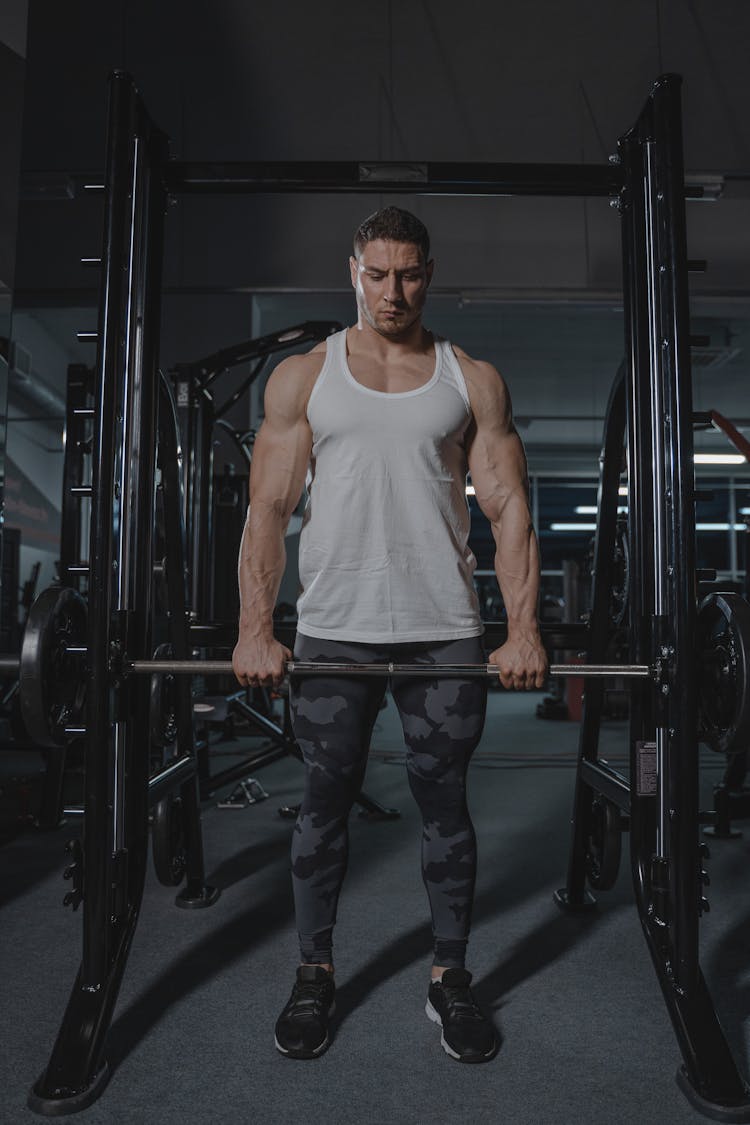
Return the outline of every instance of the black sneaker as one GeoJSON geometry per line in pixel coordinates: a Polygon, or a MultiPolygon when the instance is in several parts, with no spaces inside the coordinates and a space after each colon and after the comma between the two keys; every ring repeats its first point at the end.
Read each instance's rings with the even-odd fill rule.
{"type": "Polygon", "coordinates": [[[431,982],[425,1011],[430,1020],[442,1026],[441,1045],[450,1056],[462,1062],[472,1063],[487,1061],[495,1056],[499,1046],[494,1028],[475,1003],[470,989],[471,975],[466,969],[452,968],[444,971],[442,980],[431,982]]]}
{"type": "Polygon", "coordinates": [[[335,986],[333,976],[324,968],[314,965],[303,965],[298,968],[296,981],[289,1001],[283,1010],[276,1024],[275,1033],[275,1045],[283,1055],[294,1058],[314,1058],[323,1054],[329,1045],[328,1020],[334,1009],[335,986]]]}

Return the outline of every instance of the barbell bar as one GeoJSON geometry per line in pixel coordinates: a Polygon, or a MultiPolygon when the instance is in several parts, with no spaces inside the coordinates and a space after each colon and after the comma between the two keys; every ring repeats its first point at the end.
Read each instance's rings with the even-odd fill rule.
{"type": "MultiPolygon", "coordinates": [[[[294,661],[286,662],[285,669],[289,676],[305,675],[410,676],[436,678],[472,678],[499,675],[499,668],[491,664],[405,664],[389,662],[377,663],[340,663],[294,661]]],[[[124,664],[124,671],[136,674],[200,674],[209,675],[229,674],[233,672],[232,662],[213,660],[137,660],[124,664]]],[[[610,677],[621,675],[632,678],[649,678],[654,674],[649,665],[604,664],[600,665],[570,664],[572,665],[549,665],[549,675],[557,676],[610,677]]]]}
{"type": "MultiPolygon", "coordinates": [[[[329,674],[375,676],[405,675],[434,678],[436,673],[448,678],[472,678],[497,675],[499,670],[497,666],[490,664],[440,664],[432,665],[385,663],[370,664],[328,663],[289,661],[285,665],[287,674],[292,676],[329,674]]],[[[124,662],[123,671],[136,674],[216,675],[233,673],[232,662],[219,660],[199,660],[144,659],[124,662]]],[[[618,675],[630,678],[648,678],[654,676],[654,670],[646,664],[581,664],[559,665],[551,664],[548,669],[551,676],[613,677],[618,675]]],[[[20,661],[17,656],[1,656],[0,661],[0,675],[18,673],[20,661]]],[[[78,645],[67,650],[69,656],[83,656],[86,650],[78,645]]]]}

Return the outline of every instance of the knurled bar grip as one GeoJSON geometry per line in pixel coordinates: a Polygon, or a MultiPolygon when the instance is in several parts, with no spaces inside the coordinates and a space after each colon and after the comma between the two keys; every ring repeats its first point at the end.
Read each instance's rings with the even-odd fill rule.
{"type": "MultiPolygon", "coordinates": [[[[343,675],[376,676],[403,675],[422,677],[468,678],[499,675],[498,667],[491,664],[455,664],[339,663],[288,661],[285,666],[288,675],[343,675]]],[[[207,675],[229,674],[234,672],[230,661],[197,660],[189,661],[167,660],[137,660],[126,664],[126,671],[138,674],[161,673],[207,675]]],[[[553,676],[611,677],[650,678],[653,670],[647,665],[603,664],[599,665],[571,664],[567,665],[550,665],[549,674],[553,676]]]]}

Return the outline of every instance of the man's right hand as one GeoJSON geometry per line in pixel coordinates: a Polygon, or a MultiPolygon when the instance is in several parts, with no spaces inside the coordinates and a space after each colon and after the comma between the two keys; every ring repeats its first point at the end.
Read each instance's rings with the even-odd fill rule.
{"type": "Polygon", "coordinates": [[[292,652],[272,636],[267,638],[259,637],[240,638],[233,652],[232,661],[234,673],[240,684],[252,687],[279,687],[286,674],[285,662],[292,659],[292,652]]]}

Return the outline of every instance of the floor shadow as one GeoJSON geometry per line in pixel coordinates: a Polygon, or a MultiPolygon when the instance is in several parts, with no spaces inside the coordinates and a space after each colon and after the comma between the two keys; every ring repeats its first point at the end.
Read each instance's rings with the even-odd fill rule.
{"type": "MultiPolygon", "coordinates": [[[[482,849],[482,865],[506,872],[495,885],[477,894],[474,905],[473,924],[490,922],[512,911],[554,883],[557,876],[562,883],[560,853],[554,846],[539,853],[540,842],[549,839],[543,824],[535,824],[513,837],[503,836],[494,848],[485,845],[482,849]],[[511,858],[513,854],[523,857],[524,861],[514,864],[511,858]]],[[[350,1014],[382,983],[419,961],[429,962],[432,956],[432,933],[430,924],[425,923],[411,928],[385,947],[351,978],[337,989],[337,1026],[343,1024],[350,1014]]],[[[550,921],[519,945],[524,949],[529,945],[528,952],[522,956],[521,949],[514,955],[514,964],[506,967],[507,958],[497,970],[509,971],[516,984],[526,974],[531,975],[561,956],[592,923],[579,916],[562,916],[549,896],[550,921]]],[[[499,978],[494,972],[479,983],[482,994],[494,998],[510,989],[504,984],[498,993],[499,978]]],[[[559,814],[547,811],[544,822],[559,824],[559,814]]]]}
{"type": "Polygon", "coordinates": [[[430,925],[426,923],[412,929],[390,944],[336,990],[336,1028],[342,1026],[350,1015],[384,982],[417,962],[429,963],[432,947],[432,934],[430,925]]]}
{"type": "Polygon", "coordinates": [[[579,915],[567,915],[559,912],[551,902],[552,917],[518,940],[510,951],[501,959],[493,970],[483,976],[477,984],[477,994],[496,1011],[502,1008],[508,995],[516,988],[561,958],[585,936],[592,932],[600,920],[600,916],[594,911],[579,915]]]}
{"type": "MultiPolygon", "coordinates": [[[[748,936],[750,932],[750,910],[746,909],[724,934],[710,946],[706,959],[704,975],[713,994],[716,1009],[731,1049],[746,1077],[750,1069],[750,1051],[748,1047],[746,1026],[750,1017],[750,958],[748,954],[748,936]]],[[[729,847],[737,847],[737,851],[730,857],[721,874],[721,882],[731,887],[742,887],[747,884],[749,859],[748,845],[729,842],[729,847]]]]}
{"type": "MultiPolygon", "coordinates": [[[[287,862],[289,840],[286,832],[228,857],[213,870],[210,880],[226,890],[257,873],[272,880],[272,886],[263,888],[254,902],[226,923],[212,929],[181,954],[115,1018],[108,1037],[108,1056],[113,1067],[118,1067],[178,1002],[252,955],[253,948],[267,942],[280,931],[293,928],[293,907],[290,880],[281,877],[287,862]]],[[[543,892],[550,892],[549,918],[515,946],[478,985],[478,997],[491,1005],[514,987],[560,957],[577,941],[585,926],[580,919],[561,916],[552,902],[550,888],[562,882],[561,841],[567,832],[563,810],[568,808],[568,794],[560,794],[544,811],[544,815],[515,833],[496,833],[485,839],[482,855],[483,870],[495,870],[503,875],[476,896],[474,912],[474,924],[492,922],[543,892]]],[[[337,989],[338,1027],[384,981],[421,960],[428,967],[432,948],[431,928],[427,920],[403,932],[337,989]]],[[[381,861],[389,853],[402,851],[405,839],[413,839],[414,823],[396,822],[372,826],[377,835],[377,846],[360,847],[346,884],[367,880],[370,862],[381,861]]]]}
{"type": "Polygon", "coordinates": [[[58,869],[60,876],[60,895],[61,899],[65,889],[62,879],[63,868],[71,861],[65,850],[69,840],[80,836],[80,826],[67,821],[54,829],[46,831],[30,827],[12,838],[5,840],[0,850],[0,858],[2,862],[2,878],[0,882],[0,908],[9,904],[18,896],[27,893],[36,884],[45,880],[58,869]]]}
{"type": "MultiPolygon", "coordinates": [[[[107,1056],[113,1069],[120,1065],[170,1009],[199,988],[227,971],[230,966],[249,957],[254,947],[267,941],[281,930],[293,928],[294,920],[291,880],[289,876],[289,833],[284,831],[272,839],[249,847],[229,857],[212,870],[207,882],[225,890],[256,874],[261,874],[275,880],[274,886],[254,901],[252,905],[224,925],[212,930],[167,966],[162,974],[120,1013],[111,1026],[107,1041],[107,1056]]],[[[369,863],[383,859],[389,852],[402,850],[405,836],[413,836],[413,826],[398,821],[390,822],[372,822],[367,831],[377,833],[377,847],[368,847],[357,855],[355,867],[347,876],[348,885],[366,878],[369,863]]],[[[285,986],[293,974],[293,966],[283,968],[285,986]]]]}
{"type": "Polygon", "coordinates": [[[131,1002],[112,1024],[107,1041],[107,1055],[111,1068],[116,1069],[161,1020],[167,1012],[188,995],[225,972],[233,964],[247,958],[254,947],[282,928],[291,924],[293,913],[291,890],[285,894],[274,890],[217,930],[213,930],[181,955],[136,999],[131,1002]]]}
{"type": "Polygon", "coordinates": [[[272,864],[286,860],[288,865],[290,850],[289,834],[273,840],[268,840],[250,846],[222,861],[207,875],[206,882],[210,885],[224,891],[266,869],[272,864]]]}

